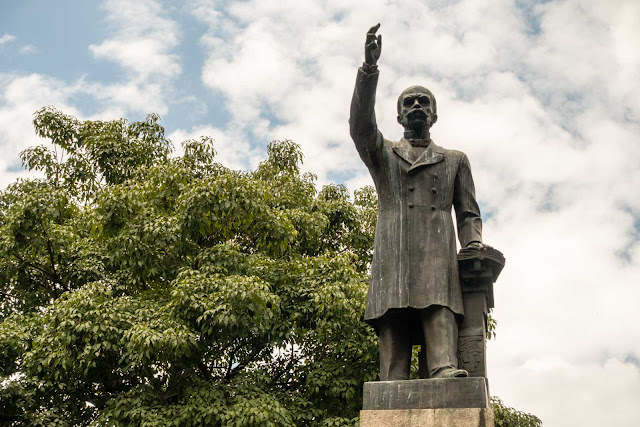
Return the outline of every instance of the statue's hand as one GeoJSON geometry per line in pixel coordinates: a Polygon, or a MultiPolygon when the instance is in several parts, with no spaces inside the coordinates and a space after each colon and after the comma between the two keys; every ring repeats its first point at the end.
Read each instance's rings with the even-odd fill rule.
{"type": "Polygon", "coordinates": [[[376,31],[380,28],[380,22],[378,24],[370,28],[367,33],[365,47],[365,63],[372,66],[376,65],[381,53],[382,38],[381,34],[376,37],[376,31]]]}
{"type": "Polygon", "coordinates": [[[465,247],[467,248],[480,249],[484,248],[484,246],[481,242],[473,241],[475,242],[471,242],[465,247]]]}

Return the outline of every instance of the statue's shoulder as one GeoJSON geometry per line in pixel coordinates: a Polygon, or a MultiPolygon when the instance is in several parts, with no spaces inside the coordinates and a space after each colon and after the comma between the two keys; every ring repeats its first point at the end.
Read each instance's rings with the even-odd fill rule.
{"type": "Polygon", "coordinates": [[[452,149],[447,149],[436,145],[436,151],[441,150],[440,152],[446,156],[448,158],[459,161],[468,157],[466,155],[464,152],[458,150],[452,149]]]}
{"type": "Polygon", "coordinates": [[[383,143],[383,148],[384,146],[387,150],[391,150],[395,147],[399,147],[398,148],[403,146],[403,144],[402,140],[398,141],[395,141],[387,139],[383,137],[382,139],[383,143]]]}

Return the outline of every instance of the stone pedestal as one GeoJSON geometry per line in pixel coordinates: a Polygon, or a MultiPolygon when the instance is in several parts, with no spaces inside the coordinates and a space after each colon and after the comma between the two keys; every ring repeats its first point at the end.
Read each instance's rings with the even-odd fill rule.
{"type": "Polygon", "coordinates": [[[360,414],[360,427],[494,427],[494,417],[492,408],[446,408],[444,409],[424,409],[402,410],[383,410],[385,411],[363,410],[360,414]]]}
{"type": "Polygon", "coordinates": [[[488,384],[486,378],[477,377],[437,379],[427,379],[396,381],[367,382],[364,386],[363,407],[360,419],[360,427],[394,426],[419,427],[453,426],[460,427],[493,427],[493,413],[489,400],[488,384]]]}

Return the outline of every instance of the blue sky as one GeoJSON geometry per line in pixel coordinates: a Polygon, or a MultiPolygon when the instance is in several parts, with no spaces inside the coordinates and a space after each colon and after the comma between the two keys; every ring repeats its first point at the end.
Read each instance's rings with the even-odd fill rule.
{"type": "Polygon", "coordinates": [[[140,119],[150,112],[159,113],[178,152],[182,140],[205,135],[214,137],[219,160],[232,168],[251,169],[263,158],[269,140],[291,138],[301,145],[306,156],[304,168],[317,174],[319,185],[332,181],[344,183],[351,189],[372,183],[350,140],[347,124],[349,104],[357,68],[363,59],[364,33],[379,21],[384,38],[376,106],[379,127],[387,139],[397,139],[403,134],[395,119],[396,95],[414,83],[429,87],[438,99],[439,119],[431,134],[439,145],[464,151],[471,160],[478,198],[485,214],[484,241],[504,251],[508,263],[496,287],[497,339],[488,346],[491,389],[509,405],[540,415],[546,426],[636,425],[637,403],[640,399],[640,312],[636,309],[640,296],[640,72],[640,3],[634,0],[474,0],[409,2],[405,0],[277,0],[216,1],[109,0],[103,2],[22,0],[0,2],[0,188],[28,173],[20,169],[19,152],[31,145],[48,143],[35,137],[31,122],[35,110],[49,104],[82,119],[140,119]]]}

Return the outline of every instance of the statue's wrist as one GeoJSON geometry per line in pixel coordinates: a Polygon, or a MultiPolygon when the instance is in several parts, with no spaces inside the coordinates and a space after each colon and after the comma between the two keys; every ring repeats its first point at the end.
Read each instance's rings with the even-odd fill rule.
{"type": "Polygon", "coordinates": [[[370,74],[376,72],[378,69],[377,64],[369,64],[365,61],[362,66],[362,69],[365,73],[370,74]]]}

